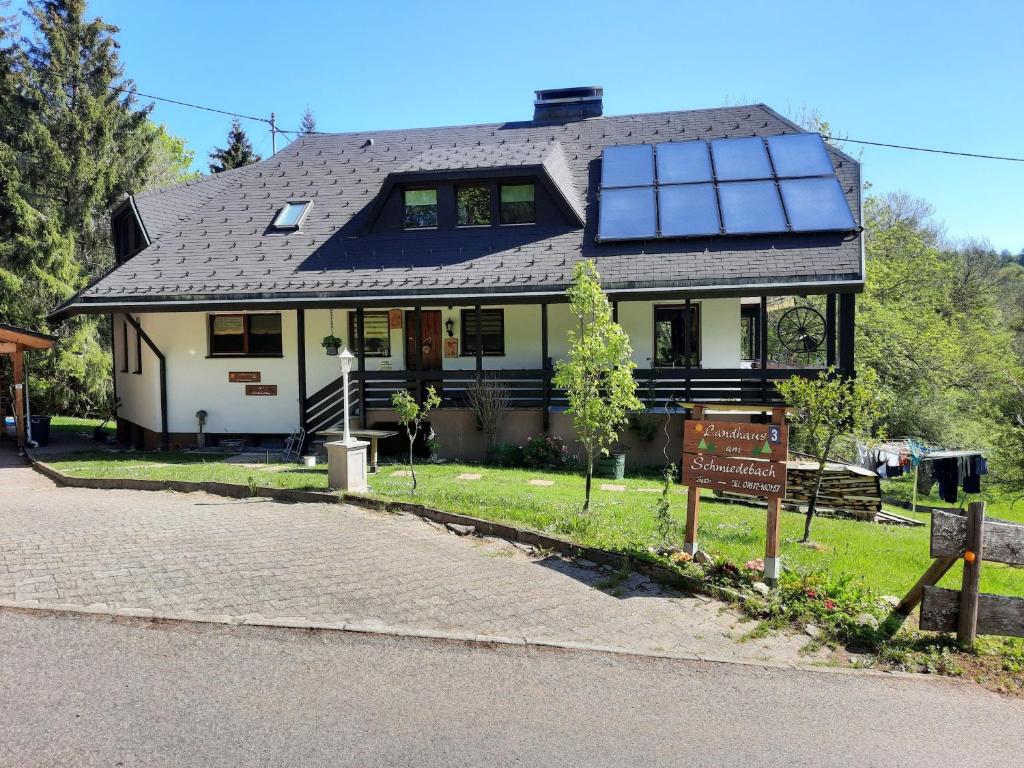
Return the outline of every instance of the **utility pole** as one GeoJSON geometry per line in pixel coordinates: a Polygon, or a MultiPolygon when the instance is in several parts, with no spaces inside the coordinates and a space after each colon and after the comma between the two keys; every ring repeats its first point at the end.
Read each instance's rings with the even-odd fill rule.
{"type": "Polygon", "coordinates": [[[270,126],[272,142],[272,154],[276,154],[276,116],[274,112],[271,112],[270,119],[270,126]]]}

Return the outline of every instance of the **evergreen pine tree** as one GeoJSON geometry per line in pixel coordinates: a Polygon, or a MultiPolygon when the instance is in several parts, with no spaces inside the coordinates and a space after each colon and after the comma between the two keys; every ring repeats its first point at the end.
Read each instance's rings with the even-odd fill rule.
{"type": "Polygon", "coordinates": [[[260,161],[261,157],[254,152],[252,145],[238,118],[234,118],[229,132],[227,147],[222,149],[217,148],[209,154],[210,161],[209,168],[212,173],[218,173],[228,170],[241,167],[260,161]]]}
{"type": "Polygon", "coordinates": [[[312,134],[317,132],[317,127],[315,118],[309,107],[307,106],[301,119],[300,132],[304,135],[312,134]]]}
{"type": "Polygon", "coordinates": [[[148,127],[149,108],[137,109],[133,83],[124,79],[114,36],[118,30],[99,19],[85,20],[85,0],[30,0],[25,15],[31,36],[17,38],[9,23],[0,23],[0,287],[0,320],[58,333],[62,341],[53,353],[35,360],[33,401],[40,411],[86,413],[103,410],[110,393],[109,352],[105,321],[97,317],[77,317],[54,330],[47,327],[45,314],[112,263],[109,221],[109,209],[142,181],[154,138],[148,127]]]}

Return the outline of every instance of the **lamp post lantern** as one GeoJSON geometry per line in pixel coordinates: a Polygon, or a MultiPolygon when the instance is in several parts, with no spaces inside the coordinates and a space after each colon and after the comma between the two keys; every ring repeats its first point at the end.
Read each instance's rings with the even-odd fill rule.
{"type": "Polygon", "coordinates": [[[349,401],[349,378],[355,357],[347,348],[343,348],[343,350],[338,354],[338,358],[342,373],[343,383],[343,405],[344,409],[343,422],[343,442],[347,444],[351,444],[352,440],[350,432],[349,419],[350,408],[349,401]]]}

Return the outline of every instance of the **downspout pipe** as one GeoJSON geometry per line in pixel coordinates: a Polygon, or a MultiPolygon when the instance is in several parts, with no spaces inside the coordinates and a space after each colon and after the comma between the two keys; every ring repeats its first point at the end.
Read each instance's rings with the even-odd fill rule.
{"type": "Polygon", "coordinates": [[[133,328],[142,340],[157,358],[159,363],[160,404],[161,416],[161,451],[169,451],[168,409],[167,392],[166,360],[164,355],[142,328],[139,322],[129,314],[125,313],[125,319],[133,328]]]}

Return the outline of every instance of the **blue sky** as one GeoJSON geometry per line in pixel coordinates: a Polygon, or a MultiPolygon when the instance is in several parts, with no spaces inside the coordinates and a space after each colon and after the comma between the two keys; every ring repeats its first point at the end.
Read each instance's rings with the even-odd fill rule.
{"type": "MultiPolygon", "coordinates": [[[[791,115],[805,106],[819,110],[836,130],[854,138],[1024,157],[1024,58],[1020,51],[1024,3],[1006,2],[761,2],[603,2],[599,0],[496,3],[451,1],[375,2],[197,0],[92,0],[89,10],[121,28],[122,60],[140,90],[255,115],[277,114],[282,127],[297,127],[306,104],[314,110],[320,130],[340,131],[499,121],[531,117],[533,89],[589,84],[604,85],[606,115],[763,102],[791,115]]],[[[1016,253],[1024,246],[1024,164],[968,159],[867,147],[863,151],[864,172],[876,192],[903,190],[929,199],[952,236],[979,236],[1016,253]]],[[[197,167],[205,170],[205,154],[224,139],[230,118],[158,103],[154,116],[197,151],[197,167]]],[[[271,152],[267,125],[246,123],[254,144],[265,157],[271,152]]]]}

